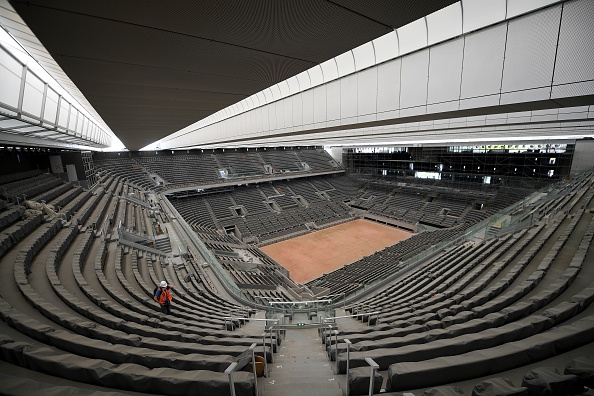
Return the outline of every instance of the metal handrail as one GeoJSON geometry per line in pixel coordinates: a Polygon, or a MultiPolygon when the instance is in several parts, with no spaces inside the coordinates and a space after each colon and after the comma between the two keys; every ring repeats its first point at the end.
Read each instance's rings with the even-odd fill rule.
{"type": "MultiPolygon", "coordinates": [[[[279,337],[280,332],[279,325],[279,319],[256,318],[237,317],[228,316],[224,317],[223,316],[224,322],[224,326],[226,330],[227,328],[227,324],[229,320],[231,322],[235,320],[257,321],[270,322],[274,322],[274,328],[274,329],[278,339],[279,337]]],[[[272,330],[273,326],[270,327],[272,330]]]]}
{"type": "Polygon", "coordinates": [[[345,305],[346,297],[346,292],[342,292],[340,293],[324,295],[324,297],[331,298],[332,301],[334,301],[333,297],[341,297],[337,300],[341,300],[342,298],[343,304],[343,308],[344,310],[346,303],[345,305]]]}
{"type": "MultiPolygon", "coordinates": [[[[352,343],[349,339],[344,339],[344,343],[345,342],[347,346],[346,371],[346,395],[349,396],[349,378],[350,354],[350,347],[352,343]]],[[[338,356],[336,359],[337,359],[338,362],[338,356]]]]}
{"type": "Polygon", "coordinates": [[[293,305],[306,304],[322,302],[330,303],[333,301],[330,299],[321,299],[319,300],[313,300],[293,301],[270,301],[269,304],[272,305],[289,304],[293,305]]]}
{"type": "Polygon", "coordinates": [[[328,320],[332,320],[344,318],[349,318],[363,316],[368,315],[368,317],[367,324],[370,325],[372,315],[376,315],[379,320],[379,314],[382,312],[378,311],[373,311],[375,312],[367,312],[348,315],[329,317],[324,318],[324,321],[328,320]]]}
{"type": "Polygon", "coordinates": [[[336,371],[338,374],[338,331],[337,329],[333,329],[333,326],[325,321],[325,318],[322,320],[324,331],[325,340],[330,340],[329,351],[330,358],[331,360],[332,340],[332,335],[334,335],[335,343],[334,341],[335,347],[335,351],[336,371]]]}
{"type": "Polygon", "coordinates": [[[158,256],[163,257],[167,257],[167,253],[164,252],[160,250],[156,249],[130,241],[123,238],[119,238],[118,240],[118,244],[124,245],[137,250],[141,251],[158,256]]]}
{"type": "Polygon", "coordinates": [[[233,373],[236,369],[238,364],[237,362],[232,362],[225,371],[224,373],[228,375],[230,388],[231,396],[236,396],[236,395],[233,378],[233,373]]]}
{"type": "MultiPolygon", "coordinates": [[[[271,363],[274,363],[274,359],[273,355],[274,351],[273,340],[272,335],[274,328],[275,327],[271,326],[266,330],[268,331],[270,336],[271,354],[271,363]]],[[[278,340],[278,337],[277,338],[278,340]]]]}
{"type": "MultiPolygon", "coordinates": [[[[254,378],[255,396],[259,396],[258,387],[257,374],[255,358],[255,348],[257,345],[257,343],[252,343],[249,348],[252,354],[252,366],[254,378]]],[[[266,359],[265,355],[263,359],[266,359]]]]}
{"type": "Polygon", "coordinates": [[[379,369],[379,365],[371,358],[365,358],[366,363],[371,366],[370,379],[369,387],[369,391],[368,396],[373,396],[374,386],[375,370],[379,369]]]}
{"type": "MultiPolygon", "coordinates": [[[[292,316],[295,311],[302,312],[307,311],[308,317],[311,320],[313,316],[321,317],[320,313],[328,310],[331,305],[332,300],[328,299],[318,299],[316,300],[288,301],[287,300],[279,301],[269,301],[268,304],[271,308],[267,311],[267,315],[272,314],[276,314],[278,309],[283,316],[287,315],[292,316]]],[[[328,312],[324,313],[328,315],[328,312]]]]}
{"type": "MultiPolygon", "coordinates": [[[[265,332],[262,333],[263,349],[263,354],[264,358],[265,366],[264,376],[268,377],[268,367],[266,351],[266,337],[267,333],[265,332]]],[[[271,352],[271,357],[272,355],[272,350],[271,352]]],[[[272,344],[271,347],[272,349],[272,344]]]]}
{"type": "Polygon", "coordinates": [[[171,223],[177,233],[178,226],[181,228],[189,239],[193,246],[209,265],[225,289],[245,305],[258,306],[260,305],[252,302],[249,299],[234,282],[228,272],[225,270],[212,253],[197,236],[191,228],[175,208],[165,196],[159,200],[163,209],[171,213],[178,221],[171,223]]]}
{"type": "MultiPolygon", "coordinates": [[[[338,334],[338,330],[332,330],[331,334],[333,334],[335,338],[335,343],[334,341],[335,347],[335,366],[336,372],[337,374],[339,370],[338,367],[338,338],[337,340],[338,334]]],[[[330,344],[330,350],[332,349],[330,344]]]]}

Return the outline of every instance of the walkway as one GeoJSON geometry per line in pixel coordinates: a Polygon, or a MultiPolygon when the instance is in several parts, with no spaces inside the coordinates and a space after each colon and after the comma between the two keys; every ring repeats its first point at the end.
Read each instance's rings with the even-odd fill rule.
{"type": "Polygon", "coordinates": [[[269,366],[269,376],[258,379],[258,386],[261,396],[342,396],[343,393],[339,386],[338,376],[334,375],[333,370],[334,362],[330,362],[319,336],[317,328],[299,328],[295,329],[288,329],[279,351],[274,356],[274,363],[269,366]]]}

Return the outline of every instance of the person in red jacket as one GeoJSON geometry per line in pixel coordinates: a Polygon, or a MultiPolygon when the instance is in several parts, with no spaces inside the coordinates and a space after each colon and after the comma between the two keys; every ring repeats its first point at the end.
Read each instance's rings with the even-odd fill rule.
{"type": "Polygon", "coordinates": [[[162,281],[157,288],[154,296],[154,300],[160,304],[162,313],[167,314],[171,314],[171,307],[172,297],[170,293],[169,289],[173,287],[173,285],[168,285],[166,281],[162,281]]]}

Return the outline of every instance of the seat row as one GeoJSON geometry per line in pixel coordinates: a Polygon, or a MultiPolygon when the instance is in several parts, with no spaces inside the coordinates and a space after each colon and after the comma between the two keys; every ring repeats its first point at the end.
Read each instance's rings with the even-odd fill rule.
{"type": "Polygon", "coordinates": [[[366,367],[365,358],[372,358],[382,370],[387,370],[387,390],[392,392],[431,387],[492,375],[540,361],[594,342],[594,284],[591,280],[594,273],[594,249],[591,244],[594,234],[594,218],[591,213],[593,192],[590,180],[571,194],[561,212],[551,221],[539,223],[536,227],[506,237],[491,245],[494,250],[481,245],[454,248],[415,271],[388,290],[350,308],[351,312],[382,310],[380,325],[359,329],[341,329],[336,346],[330,338],[324,338],[330,357],[338,350],[338,372],[344,372],[346,365],[346,340],[350,341],[349,367],[366,367]]]}
{"type": "MultiPolygon", "coordinates": [[[[155,282],[169,278],[164,271],[152,271],[149,285],[145,283],[147,290],[138,288],[138,279],[145,280],[151,260],[142,259],[144,269],[139,269],[139,259],[134,251],[126,255],[101,233],[86,227],[92,223],[103,223],[130,205],[119,199],[125,190],[121,180],[106,179],[103,187],[97,187],[95,193],[83,194],[87,199],[76,205],[66,202],[67,206],[77,208],[80,225],[71,223],[65,228],[61,219],[31,226],[32,230],[8,249],[11,257],[15,255],[13,277],[20,293],[0,302],[0,313],[4,324],[18,331],[18,337],[3,337],[0,343],[2,359],[13,364],[68,379],[118,389],[169,394],[186,394],[189,390],[197,394],[230,394],[227,376],[222,371],[244,353],[252,342],[263,343],[259,331],[250,337],[249,332],[225,332],[223,317],[239,307],[213,296],[206,289],[192,295],[184,289],[192,286],[178,278],[168,280],[181,286],[174,291],[175,307],[173,315],[163,316],[151,297],[155,282]],[[32,307],[37,314],[32,316],[28,307],[32,307]],[[134,264],[137,270],[135,275],[132,270],[134,264]]],[[[236,394],[253,395],[254,381],[250,373],[238,373],[234,376],[236,394]]],[[[277,346],[275,336],[265,345],[267,358],[277,346]]],[[[172,267],[176,276],[186,277],[187,272],[178,275],[172,267]]]]}

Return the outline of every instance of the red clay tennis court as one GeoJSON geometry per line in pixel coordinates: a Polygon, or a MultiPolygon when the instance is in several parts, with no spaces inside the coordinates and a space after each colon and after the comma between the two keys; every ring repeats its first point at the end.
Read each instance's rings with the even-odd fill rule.
{"type": "Polygon", "coordinates": [[[260,248],[290,272],[291,279],[297,283],[304,283],[359,259],[400,241],[408,238],[414,234],[409,232],[382,224],[362,219],[352,221],[260,248]]]}

